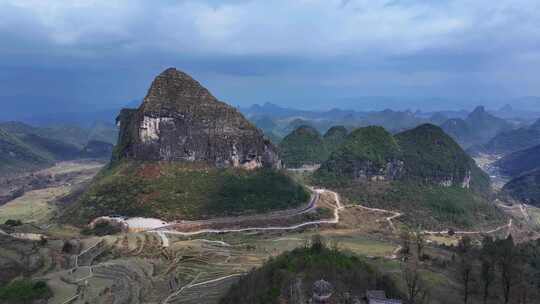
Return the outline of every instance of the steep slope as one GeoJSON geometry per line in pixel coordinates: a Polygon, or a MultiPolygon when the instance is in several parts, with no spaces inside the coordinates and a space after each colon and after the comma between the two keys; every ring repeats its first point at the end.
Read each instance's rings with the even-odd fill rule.
{"type": "Polygon", "coordinates": [[[481,152],[492,154],[507,154],[529,148],[540,144],[540,119],[531,126],[502,132],[498,134],[488,142],[477,150],[481,152]]]}
{"type": "Polygon", "coordinates": [[[171,67],[161,73],[153,82],[140,108],[136,111],[122,112],[118,120],[120,127],[120,145],[116,151],[118,158],[143,161],[178,161],[203,162],[220,167],[236,167],[240,166],[253,168],[258,167],[276,168],[281,166],[274,147],[263,135],[261,131],[254,126],[234,108],[216,99],[209,91],[188,75],[171,67]]]}
{"type": "Polygon", "coordinates": [[[323,139],[328,151],[331,152],[338,148],[344,141],[348,134],[348,131],[345,126],[333,126],[324,134],[323,139]]]}
{"type": "Polygon", "coordinates": [[[289,168],[297,168],[306,165],[310,165],[319,164],[326,160],[329,155],[321,135],[317,130],[309,126],[300,126],[282,140],[279,146],[282,159],[285,166],[289,168]]]}
{"type": "Polygon", "coordinates": [[[347,136],[344,142],[332,153],[327,161],[323,163],[321,167],[316,174],[319,178],[326,179],[358,179],[362,180],[381,179],[392,180],[397,178],[402,174],[403,168],[403,164],[401,160],[401,152],[397,142],[383,127],[366,127],[357,129],[347,136]]]}
{"type": "Polygon", "coordinates": [[[513,179],[509,182],[503,187],[503,192],[507,193],[512,197],[522,202],[540,207],[540,168],[527,172],[513,179]]]}
{"type": "Polygon", "coordinates": [[[484,141],[488,140],[492,138],[499,133],[503,131],[511,130],[512,126],[510,123],[503,119],[492,115],[487,112],[483,106],[479,106],[467,117],[466,121],[474,132],[475,136],[479,140],[484,141]]]}
{"type": "Polygon", "coordinates": [[[47,158],[58,160],[73,159],[79,157],[81,149],[85,147],[89,141],[103,139],[99,141],[112,142],[116,137],[116,127],[102,123],[97,123],[90,129],[85,129],[74,126],[61,126],[39,127],[31,126],[25,123],[12,121],[8,122],[0,123],[0,127],[18,138],[32,148],[37,153],[42,155],[47,158]]]}
{"type": "Polygon", "coordinates": [[[407,221],[427,227],[460,227],[477,226],[489,223],[499,223],[502,216],[495,207],[488,203],[490,178],[477,167],[474,162],[453,139],[436,126],[427,124],[405,132],[392,136],[382,128],[364,128],[353,131],[346,140],[330,157],[313,176],[314,183],[334,189],[350,202],[356,202],[378,208],[385,208],[399,210],[405,214],[403,218],[407,221]]]}
{"type": "Polygon", "coordinates": [[[540,167],[540,145],[539,145],[523,150],[512,153],[507,155],[496,162],[495,166],[499,167],[502,174],[513,177],[516,177],[528,171],[533,170],[540,167]]]}
{"type": "Polygon", "coordinates": [[[31,134],[44,138],[72,145],[80,149],[88,142],[88,131],[77,126],[71,125],[59,125],[44,127],[36,127],[20,122],[15,122],[10,122],[0,123],[0,127],[9,132],[19,137],[31,134]]]}
{"type": "Polygon", "coordinates": [[[488,191],[489,185],[489,178],[481,169],[477,167],[473,159],[465,153],[459,145],[439,127],[429,124],[425,124],[414,129],[397,134],[396,138],[402,150],[403,160],[405,164],[405,178],[409,179],[417,179],[432,184],[446,186],[452,186],[456,185],[465,188],[474,188],[480,191],[488,191]]]}
{"type": "Polygon", "coordinates": [[[511,130],[513,127],[510,123],[503,119],[494,116],[487,112],[483,106],[478,106],[469,114],[465,120],[459,119],[451,119],[441,125],[442,129],[456,140],[462,147],[467,148],[476,145],[480,145],[485,143],[498,134],[498,133],[511,130]]]}
{"type": "Polygon", "coordinates": [[[166,220],[197,219],[268,211],[292,207],[307,202],[309,196],[305,189],[279,170],[281,162],[272,143],[265,139],[261,131],[248,122],[236,109],[218,100],[205,88],[185,73],[172,68],[164,71],[153,82],[148,93],[139,109],[123,109],[119,116],[120,134],[111,165],[98,176],[88,190],[64,216],[66,220],[78,223],[85,223],[98,216],[116,214],[127,216],[157,217],[166,220]]]}
{"type": "Polygon", "coordinates": [[[479,152],[482,152],[492,154],[507,154],[532,147],[540,144],[540,130],[531,129],[527,128],[520,128],[518,129],[504,132],[500,133],[479,149],[479,152]]]}
{"type": "Polygon", "coordinates": [[[15,174],[22,171],[38,169],[52,164],[52,160],[33,151],[32,148],[27,145],[15,136],[0,128],[0,175],[6,175],[15,174]]]}

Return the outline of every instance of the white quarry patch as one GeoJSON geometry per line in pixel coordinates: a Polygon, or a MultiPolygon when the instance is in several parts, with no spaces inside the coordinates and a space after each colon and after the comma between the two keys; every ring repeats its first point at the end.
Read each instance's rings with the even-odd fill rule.
{"type": "Polygon", "coordinates": [[[173,118],[169,117],[161,117],[153,118],[155,117],[144,116],[143,120],[141,123],[139,132],[141,141],[144,143],[156,141],[160,138],[160,127],[161,123],[168,123],[173,122],[173,118]]]}
{"type": "Polygon", "coordinates": [[[36,241],[40,241],[47,238],[46,236],[42,234],[30,233],[11,233],[10,235],[15,238],[25,240],[36,241]]]}
{"type": "Polygon", "coordinates": [[[153,229],[161,228],[169,225],[170,224],[160,219],[137,217],[131,218],[115,217],[103,216],[95,219],[90,223],[90,227],[92,227],[99,222],[112,222],[121,224],[124,230],[134,232],[138,232],[153,229]]]}
{"type": "Polygon", "coordinates": [[[138,231],[151,229],[155,229],[163,227],[169,225],[168,223],[159,219],[152,218],[148,218],[137,217],[133,218],[130,218],[126,220],[125,221],[130,231],[138,231]]]}

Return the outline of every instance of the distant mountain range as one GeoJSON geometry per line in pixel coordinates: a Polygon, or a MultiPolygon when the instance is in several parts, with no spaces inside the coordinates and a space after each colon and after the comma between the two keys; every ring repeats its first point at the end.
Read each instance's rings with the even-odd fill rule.
{"type": "Polygon", "coordinates": [[[264,131],[267,136],[276,142],[300,126],[305,125],[313,127],[323,134],[333,125],[342,125],[351,130],[356,128],[374,125],[383,127],[393,133],[404,131],[425,123],[431,123],[442,127],[445,132],[450,135],[464,148],[468,149],[474,147],[475,152],[481,151],[488,142],[500,134],[522,128],[524,129],[511,134],[511,138],[516,137],[515,142],[504,138],[504,134],[484,148],[490,151],[497,151],[501,150],[511,152],[522,147],[525,143],[519,145],[517,141],[527,141],[535,136],[528,126],[533,119],[540,117],[540,113],[536,116],[528,116],[520,118],[505,119],[495,114],[504,112],[508,116],[512,110],[504,109],[489,111],[482,106],[476,107],[472,112],[460,111],[425,112],[397,111],[388,109],[381,111],[362,112],[351,110],[334,109],[327,111],[309,111],[283,107],[270,103],[240,109],[248,118],[264,131]]]}
{"type": "Polygon", "coordinates": [[[116,127],[103,124],[95,124],[92,128],[86,129],[75,126],[53,126],[44,128],[32,126],[19,122],[0,123],[0,176],[16,174],[25,171],[39,169],[50,165],[57,161],[81,158],[107,158],[111,156],[112,147],[116,140],[116,127]]]}
{"type": "Polygon", "coordinates": [[[509,122],[504,119],[495,116],[487,112],[483,106],[479,106],[464,119],[457,118],[448,120],[441,125],[442,129],[448,134],[452,136],[462,147],[467,148],[474,145],[483,144],[488,141],[501,132],[512,130],[515,127],[509,122]]]}
{"type": "Polygon", "coordinates": [[[475,147],[470,151],[492,154],[504,155],[529,148],[536,145],[540,145],[540,119],[531,125],[501,132],[491,139],[486,144],[475,147]]]}

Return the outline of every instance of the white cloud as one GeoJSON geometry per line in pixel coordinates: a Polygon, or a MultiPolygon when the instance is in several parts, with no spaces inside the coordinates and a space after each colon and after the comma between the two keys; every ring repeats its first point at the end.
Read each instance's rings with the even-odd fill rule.
{"type": "Polygon", "coordinates": [[[17,18],[8,16],[26,16],[47,38],[52,45],[76,48],[82,46],[102,45],[111,41],[122,41],[132,47],[147,48],[161,48],[168,51],[209,53],[213,54],[330,56],[348,54],[377,53],[383,55],[408,54],[427,49],[451,49],[464,50],[489,48],[485,43],[491,43],[496,47],[520,48],[520,43],[540,39],[539,4],[534,0],[493,0],[417,1],[329,0],[219,1],[192,0],[173,2],[118,0],[55,1],[35,0],[0,0],[0,17],[7,16],[0,23],[0,29],[16,31],[17,18]]]}

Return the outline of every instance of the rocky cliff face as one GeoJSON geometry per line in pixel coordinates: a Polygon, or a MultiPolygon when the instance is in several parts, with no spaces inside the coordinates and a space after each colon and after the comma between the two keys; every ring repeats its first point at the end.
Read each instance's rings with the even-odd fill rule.
{"type": "Polygon", "coordinates": [[[254,126],[234,108],[218,100],[204,87],[188,75],[171,67],[155,78],[139,110],[123,110],[116,121],[120,127],[120,137],[114,158],[150,161],[203,162],[220,167],[240,167],[251,169],[262,167],[278,168],[282,165],[275,148],[269,140],[265,139],[262,132],[254,126]]]}

